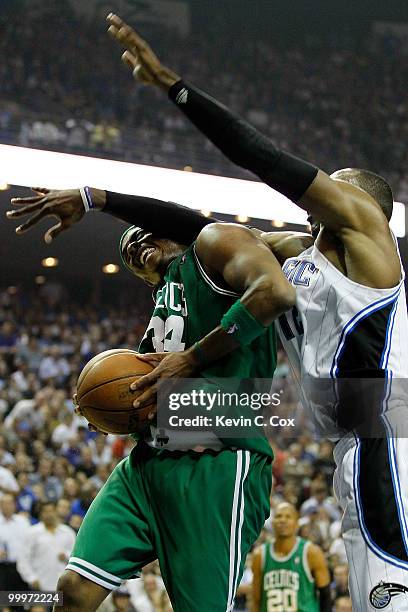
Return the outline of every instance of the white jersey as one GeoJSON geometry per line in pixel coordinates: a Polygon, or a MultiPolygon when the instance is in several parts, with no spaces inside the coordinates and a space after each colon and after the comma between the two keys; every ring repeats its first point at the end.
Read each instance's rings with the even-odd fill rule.
{"type": "MultiPolygon", "coordinates": [[[[377,289],[364,286],[350,280],[334,267],[315,245],[295,257],[286,260],[283,269],[284,274],[296,289],[296,305],[291,312],[286,313],[279,318],[278,331],[300,388],[303,402],[321,435],[338,441],[346,431],[340,426],[336,406],[336,378],[408,378],[408,320],[404,287],[404,272],[401,264],[401,280],[397,287],[386,289],[377,289]]],[[[402,407],[401,399],[398,403],[402,407]]]]}

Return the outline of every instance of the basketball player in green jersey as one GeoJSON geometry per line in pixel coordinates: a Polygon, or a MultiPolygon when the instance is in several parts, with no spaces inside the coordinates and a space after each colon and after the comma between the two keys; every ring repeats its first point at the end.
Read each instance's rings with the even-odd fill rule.
{"type": "MultiPolygon", "coordinates": [[[[122,581],[136,577],[146,564],[158,557],[163,578],[175,612],[230,612],[248,553],[255,542],[269,513],[272,452],[265,437],[224,438],[217,432],[201,432],[196,440],[191,432],[175,437],[170,430],[165,446],[153,427],[150,432],[115,469],[87,512],[66,570],[58,582],[58,589],[64,593],[64,603],[59,612],[94,612],[112,589],[119,587],[122,581]]],[[[295,296],[277,261],[266,245],[245,228],[227,224],[214,224],[205,228],[191,247],[153,236],[140,228],[130,228],[121,239],[121,253],[128,269],[156,289],[156,305],[141,347],[142,352],[156,350],[165,376],[209,376],[271,379],[276,363],[276,341],[273,320],[292,306],[295,296]]]]}
{"type": "Polygon", "coordinates": [[[297,536],[298,528],[298,515],[296,509],[290,503],[282,503],[277,507],[273,521],[275,541],[265,543],[255,550],[252,561],[253,577],[252,603],[251,612],[330,612],[331,608],[330,587],[330,576],[322,550],[317,546],[297,536]]]}

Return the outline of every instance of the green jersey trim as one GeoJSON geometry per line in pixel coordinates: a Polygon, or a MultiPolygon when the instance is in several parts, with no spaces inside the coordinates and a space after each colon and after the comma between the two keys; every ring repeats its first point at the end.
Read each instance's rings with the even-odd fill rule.
{"type": "Polygon", "coordinates": [[[195,246],[194,244],[193,251],[194,256],[197,266],[198,270],[204,281],[210,286],[212,290],[222,295],[224,295],[238,298],[241,297],[238,293],[220,287],[208,276],[203,267],[197,255],[195,246]]]}
{"type": "Polygon", "coordinates": [[[270,555],[275,562],[280,563],[285,563],[291,559],[298,549],[301,542],[301,538],[297,537],[294,545],[291,550],[287,555],[283,557],[279,556],[276,555],[274,551],[274,542],[273,542],[269,545],[270,547],[270,555]]]}

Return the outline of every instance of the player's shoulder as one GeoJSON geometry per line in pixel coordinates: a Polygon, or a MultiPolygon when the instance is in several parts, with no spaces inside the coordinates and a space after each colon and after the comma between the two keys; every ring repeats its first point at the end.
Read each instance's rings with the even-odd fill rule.
{"type": "Polygon", "coordinates": [[[196,244],[204,243],[209,244],[213,244],[226,239],[244,235],[253,236],[253,234],[251,230],[245,226],[234,223],[230,223],[216,222],[217,223],[212,223],[204,227],[200,232],[196,240],[196,244]]]}
{"type": "Polygon", "coordinates": [[[321,563],[322,559],[324,559],[324,554],[322,548],[309,540],[304,540],[304,545],[309,566],[312,567],[317,565],[321,563]]]}

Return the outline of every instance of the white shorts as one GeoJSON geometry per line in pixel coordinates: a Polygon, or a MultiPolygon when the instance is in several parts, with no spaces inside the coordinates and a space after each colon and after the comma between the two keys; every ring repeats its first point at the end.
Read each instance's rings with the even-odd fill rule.
{"type": "Polygon", "coordinates": [[[371,612],[382,609],[386,612],[408,612],[408,438],[365,439],[359,440],[348,436],[338,442],[334,450],[334,457],[337,465],[334,477],[334,490],[339,503],[343,510],[342,533],[345,544],[349,567],[349,586],[354,610],[360,612],[371,612]]]}

